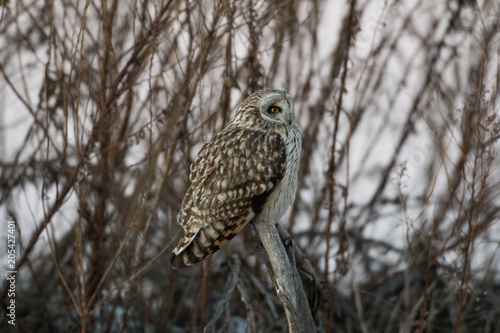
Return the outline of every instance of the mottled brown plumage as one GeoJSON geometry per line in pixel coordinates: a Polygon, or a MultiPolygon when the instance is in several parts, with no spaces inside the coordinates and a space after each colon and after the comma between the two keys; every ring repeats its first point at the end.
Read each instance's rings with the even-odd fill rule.
{"type": "Polygon", "coordinates": [[[247,97],[239,107],[234,117],[222,131],[205,143],[191,167],[190,174],[191,185],[184,198],[178,220],[185,233],[173,251],[172,266],[177,269],[193,265],[215,252],[236,235],[252,218],[258,223],[265,223],[279,219],[294,199],[296,190],[296,180],[301,148],[301,139],[293,112],[293,103],[286,92],[278,90],[262,89],[247,97]]]}

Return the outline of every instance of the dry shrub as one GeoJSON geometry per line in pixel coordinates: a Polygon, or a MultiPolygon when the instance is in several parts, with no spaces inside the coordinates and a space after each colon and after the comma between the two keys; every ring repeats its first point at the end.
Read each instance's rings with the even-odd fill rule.
{"type": "MultiPolygon", "coordinates": [[[[13,332],[198,332],[268,332],[285,330],[286,320],[261,261],[256,259],[253,240],[246,230],[204,264],[178,272],[170,270],[169,254],[179,235],[175,217],[188,184],[188,168],[203,142],[227,123],[239,101],[260,87],[284,88],[293,97],[304,141],[297,200],[282,221],[315,266],[323,287],[311,291],[322,299],[314,315],[320,332],[500,332],[499,234],[499,86],[500,78],[498,6],[492,1],[350,1],[344,4],[326,1],[134,1],[62,2],[23,0],[0,2],[2,100],[0,177],[2,222],[16,221],[18,234],[16,326],[8,325],[5,316],[0,327],[13,332]]],[[[7,304],[6,282],[2,294],[3,307],[7,304]]]]}

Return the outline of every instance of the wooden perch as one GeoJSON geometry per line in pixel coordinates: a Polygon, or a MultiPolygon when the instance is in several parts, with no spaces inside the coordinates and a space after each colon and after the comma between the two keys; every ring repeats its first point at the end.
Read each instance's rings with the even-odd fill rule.
{"type": "Polygon", "coordinates": [[[307,333],[316,332],[316,328],[305,292],[304,292],[301,281],[294,262],[291,263],[277,230],[274,221],[264,221],[260,220],[253,223],[257,236],[260,240],[269,258],[269,264],[268,269],[276,289],[277,295],[281,302],[283,303],[288,323],[289,332],[294,333],[307,333]]]}

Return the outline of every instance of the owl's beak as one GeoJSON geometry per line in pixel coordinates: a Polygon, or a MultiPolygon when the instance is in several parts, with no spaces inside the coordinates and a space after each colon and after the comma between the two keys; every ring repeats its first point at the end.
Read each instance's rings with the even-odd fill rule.
{"type": "Polygon", "coordinates": [[[287,114],[281,114],[278,116],[282,122],[287,124],[288,126],[292,126],[295,122],[295,118],[292,112],[287,114]]]}
{"type": "Polygon", "coordinates": [[[289,126],[296,125],[296,119],[294,113],[291,113],[287,115],[287,117],[286,121],[289,126]]]}

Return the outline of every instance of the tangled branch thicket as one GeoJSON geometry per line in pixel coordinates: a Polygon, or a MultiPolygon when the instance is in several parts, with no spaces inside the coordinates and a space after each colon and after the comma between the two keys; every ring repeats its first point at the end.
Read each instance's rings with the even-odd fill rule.
{"type": "MultiPolygon", "coordinates": [[[[3,236],[8,221],[16,221],[17,239],[16,326],[9,325],[3,316],[0,328],[13,332],[207,332],[266,332],[287,330],[285,318],[248,228],[204,264],[178,272],[171,270],[169,255],[178,236],[176,216],[188,183],[189,166],[202,144],[225,125],[242,99],[260,87],[284,88],[292,96],[304,140],[297,199],[282,222],[311,261],[322,279],[315,319],[320,332],[500,332],[500,243],[499,156],[500,8],[497,1],[351,0],[344,3],[323,0],[241,1],[160,0],[156,1],[0,1],[0,89],[2,108],[0,116],[0,206],[3,236]]],[[[7,304],[6,283],[1,287],[2,312],[7,304]]],[[[1,253],[7,248],[2,236],[1,253]]]]}

